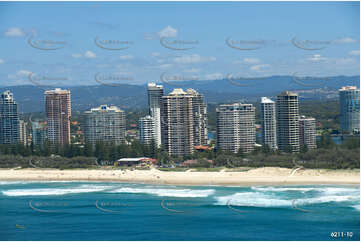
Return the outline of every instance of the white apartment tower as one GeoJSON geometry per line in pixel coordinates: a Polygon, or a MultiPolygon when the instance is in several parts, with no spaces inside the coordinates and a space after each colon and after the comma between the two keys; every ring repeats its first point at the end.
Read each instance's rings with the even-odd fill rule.
{"type": "Polygon", "coordinates": [[[275,102],[270,99],[266,97],[262,97],[261,100],[261,111],[262,133],[262,137],[263,143],[264,145],[268,145],[270,149],[274,150],[277,149],[277,145],[276,118],[276,107],[275,102]]]}
{"type": "Polygon", "coordinates": [[[85,112],[85,140],[90,143],[94,145],[98,141],[113,143],[117,145],[125,142],[125,116],[124,111],[115,106],[100,105],[102,106],[95,108],[85,112]]]}
{"type": "Polygon", "coordinates": [[[315,118],[311,118],[311,117],[308,118],[304,116],[301,116],[299,120],[300,140],[300,145],[306,146],[309,149],[313,149],[317,148],[316,141],[316,122],[315,118]]]}
{"type": "Polygon", "coordinates": [[[226,151],[230,151],[236,153],[240,151],[244,153],[248,153],[254,150],[256,140],[255,119],[255,107],[251,104],[233,103],[235,104],[228,104],[220,105],[217,109],[217,148],[226,151]]]}
{"type": "Polygon", "coordinates": [[[155,140],[155,126],[153,117],[152,117],[148,115],[149,116],[147,116],[140,118],[139,123],[139,137],[140,143],[147,145],[151,144],[152,140],[156,141],[155,140]]]}
{"type": "Polygon", "coordinates": [[[170,155],[181,156],[192,154],[194,150],[194,145],[207,145],[207,116],[206,105],[204,102],[203,96],[192,89],[187,89],[186,92],[180,88],[175,88],[172,92],[167,95],[162,97],[162,143],[170,155]]]}
{"type": "Polygon", "coordinates": [[[155,141],[158,147],[160,147],[162,143],[162,139],[161,134],[162,136],[161,129],[161,115],[162,97],[164,92],[163,90],[163,86],[161,85],[157,85],[154,83],[148,83],[148,97],[149,111],[149,115],[153,118],[154,122],[154,135],[155,141]]]}
{"type": "Polygon", "coordinates": [[[19,137],[20,143],[26,146],[27,146],[28,142],[27,137],[27,122],[26,122],[23,120],[19,120],[19,137]]]}

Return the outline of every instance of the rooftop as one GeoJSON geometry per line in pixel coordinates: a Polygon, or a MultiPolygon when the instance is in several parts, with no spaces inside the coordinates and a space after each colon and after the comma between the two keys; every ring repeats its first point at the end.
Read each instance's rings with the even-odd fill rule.
{"type": "Polygon", "coordinates": [[[357,90],[359,89],[355,86],[345,86],[340,89],[338,90],[341,91],[353,90],[357,90]]]}
{"type": "Polygon", "coordinates": [[[276,103],[270,99],[266,97],[262,97],[261,99],[261,103],[276,103]]]}

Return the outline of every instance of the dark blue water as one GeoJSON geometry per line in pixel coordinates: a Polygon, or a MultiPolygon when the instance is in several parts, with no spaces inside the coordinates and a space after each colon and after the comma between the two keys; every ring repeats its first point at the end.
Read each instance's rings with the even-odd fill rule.
{"type": "Polygon", "coordinates": [[[38,183],[34,182],[0,182],[0,240],[360,240],[360,199],[358,186],[276,186],[236,187],[206,186],[171,186],[119,183],[59,182],[38,183]]]}

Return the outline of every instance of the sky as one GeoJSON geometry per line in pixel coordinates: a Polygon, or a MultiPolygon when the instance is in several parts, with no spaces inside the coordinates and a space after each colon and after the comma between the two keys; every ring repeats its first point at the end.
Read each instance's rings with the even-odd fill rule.
{"type": "Polygon", "coordinates": [[[360,2],[156,2],[0,2],[0,86],[21,85],[91,85],[115,83],[142,84],[152,81],[211,80],[223,79],[228,76],[252,78],[279,75],[314,76],[359,75],[360,71],[360,2]]]}

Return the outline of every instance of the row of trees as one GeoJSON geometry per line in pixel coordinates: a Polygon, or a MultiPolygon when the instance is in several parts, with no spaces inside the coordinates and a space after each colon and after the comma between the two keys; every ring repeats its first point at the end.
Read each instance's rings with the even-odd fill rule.
{"type": "MultiPolygon", "coordinates": [[[[162,148],[158,148],[154,142],[149,145],[144,145],[135,140],[128,144],[115,145],[114,143],[109,143],[99,142],[94,145],[87,143],[83,145],[70,144],[63,146],[52,146],[49,142],[45,142],[42,146],[25,146],[20,144],[14,145],[0,145],[0,156],[13,157],[23,157],[27,158],[38,157],[48,157],[53,156],[66,158],[67,160],[82,157],[87,161],[90,158],[99,162],[104,161],[108,161],[112,162],[122,158],[148,157],[157,159],[159,165],[179,164],[186,160],[190,159],[197,160],[199,167],[219,166],[274,166],[290,167],[294,166],[291,160],[296,160],[302,163],[306,167],[313,167],[334,168],[345,167],[354,168],[359,167],[360,156],[359,158],[360,142],[359,137],[348,138],[343,144],[339,145],[335,144],[329,135],[323,135],[317,144],[319,149],[309,150],[305,147],[302,148],[300,153],[296,154],[271,150],[268,146],[257,148],[251,153],[244,153],[240,150],[237,154],[220,150],[214,150],[197,151],[190,155],[183,157],[169,157],[168,153],[162,148]],[[213,160],[213,164],[206,161],[213,160]]],[[[94,162],[86,162],[78,166],[83,168],[85,164],[94,165],[94,162]]],[[[19,164],[8,161],[5,166],[19,164]]],[[[70,165],[65,162],[65,167],[77,167],[74,164],[70,165]]],[[[20,164],[25,164],[21,160],[20,164]]]]}

